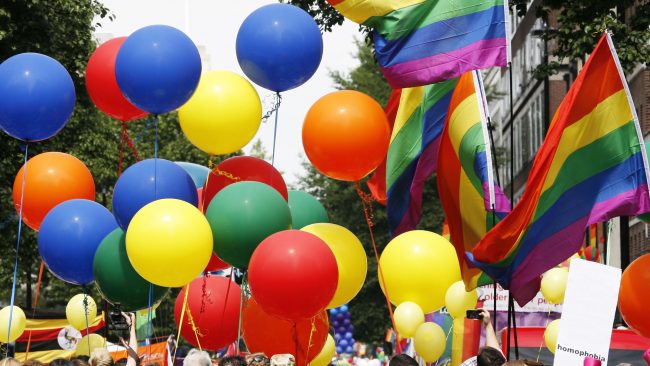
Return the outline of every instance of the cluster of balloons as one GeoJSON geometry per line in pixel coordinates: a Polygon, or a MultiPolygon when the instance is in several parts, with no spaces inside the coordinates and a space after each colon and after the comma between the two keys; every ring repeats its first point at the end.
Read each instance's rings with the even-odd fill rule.
{"type": "Polygon", "coordinates": [[[347,305],[343,305],[339,307],[330,309],[329,312],[330,318],[333,319],[332,325],[334,330],[334,338],[336,346],[336,352],[340,354],[346,353],[351,355],[354,351],[354,347],[356,342],[353,337],[354,329],[351,319],[351,315],[347,305]]]}

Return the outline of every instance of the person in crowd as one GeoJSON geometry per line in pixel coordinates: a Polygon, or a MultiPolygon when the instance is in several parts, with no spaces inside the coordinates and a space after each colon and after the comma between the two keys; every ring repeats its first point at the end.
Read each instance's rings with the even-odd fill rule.
{"type": "MultiPolygon", "coordinates": [[[[183,366],[211,366],[212,362],[208,353],[204,351],[201,351],[197,349],[191,349],[188,353],[183,362],[183,366]]],[[[245,365],[231,365],[234,366],[246,366],[245,365]]]]}
{"type": "MultiPolygon", "coordinates": [[[[92,350],[90,358],[88,363],[91,366],[115,366],[111,355],[106,348],[97,348],[92,350]]],[[[76,364],[72,366],[84,366],[82,365],[76,365],[76,364]]]]}
{"type": "Polygon", "coordinates": [[[398,354],[400,355],[393,356],[389,362],[389,366],[419,366],[418,362],[413,358],[412,357],[405,354],[398,354]]]}
{"type": "Polygon", "coordinates": [[[10,357],[0,360],[0,366],[20,366],[21,364],[20,362],[15,359],[11,357],[10,357]]]}
{"type": "Polygon", "coordinates": [[[43,363],[37,360],[28,360],[24,362],[21,364],[24,366],[45,366],[43,363]]]}
{"type": "Polygon", "coordinates": [[[246,361],[248,365],[249,366],[270,366],[270,359],[267,357],[262,353],[255,353],[246,356],[246,361]]]}
{"type": "Polygon", "coordinates": [[[90,365],[86,357],[75,357],[70,360],[70,364],[73,366],[88,366],[90,365]]]}
{"type": "MultiPolygon", "coordinates": [[[[223,357],[219,362],[219,366],[247,366],[246,360],[244,357],[240,356],[226,356],[228,357],[223,357]]],[[[198,366],[205,366],[201,364],[202,365],[195,365],[198,366]]],[[[189,366],[186,364],[184,364],[184,366],[189,366]]],[[[188,354],[189,358],[190,354],[188,354]]],[[[190,353],[192,352],[191,350],[190,353]]]]}
{"type": "MultiPolygon", "coordinates": [[[[49,366],[71,366],[69,361],[65,359],[61,358],[57,358],[49,363],[49,366]]],[[[14,366],[12,365],[4,365],[0,363],[0,366],[14,366]]]]}
{"type": "Polygon", "coordinates": [[[289,354],[277,354],[272,356],[270,362],[271,366],[295,366],[295,358],[293,355],[289,354]]]}
{"type": "Polygon", "coordinates": [[[127,358],[122,358],[118,359],[115,363],[115,366],[126,366],[127,360],[127,358]]]}
{"type": "Polygon", "coordinates": [[[482,324],[485,329],[485,340],[486,338],[485,346],[480,349],[478,355],[467,360],[462,363],[461,366],[502,366],[506,362],[506,358],[501,351],[495,331],[492,325],[489,312],[483,309],[479,309],[481,312],[482,320],[482,324]]]}
{"type": "MultiPolygon", "coordinates": [[[[120,337],[120,343],[126,348],[128,357],[125,361],[124,366],[135,366],[139,364],[141,360],[137,353],[138,345],[135,323],[135,313],[125,313],[123,312],[121,313],[124,318],[126,323],[129,327],[129,339],[128,344],[124,339],[120,337]]],[[[122,358],[118,362],[122,361],[122,358]]]]}

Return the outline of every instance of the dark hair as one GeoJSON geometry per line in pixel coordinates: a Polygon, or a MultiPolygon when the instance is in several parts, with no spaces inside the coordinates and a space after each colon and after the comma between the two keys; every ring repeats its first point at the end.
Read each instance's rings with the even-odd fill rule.
{"type": "Polygon", "coordinates": [[[389,366],[419,366],[418,362],[413,358],[405,354],[400,354],[391,358],[390,363],[389,361],[389,366]]]}
{"type": "Polygon", "coordinates": [[[70,365],[73,366],[88,366],[90,365],[86,358],[85,360],[82,355],[77,357],[70,360],[70,365]]]}
{"type": "Polygon", "coordinates": [[[57,358],[49,363],[49,366],[69,366],[71,365],[69,361],[65,359],[61,358],[57,358]]]}
{"type": "Polygon", "coordinates": [[[221,358],[219,361],[218,366],[247,366],[247,364],[245,358],[241,356],[226,356],[228,357],[221,358]]]}
{"type": "Polygon", "coordinates": [[[122,366],[126,365],[127,362],[127,358],[123,358],[125,357],[121,358],[116,361],[115,360],[115,365],[118,366],[122,366]]]}
{"type": "Polygon", "coordinates": [[[484,347],[479,350],[477,357],[477,366],[501,366],[507,361],[500,351],[494,348],[490,347],[484,347]]]}
{"type": "Polygon", "coordinates": [[[36,360],[27,360],[21,365],[28,366],[44,366],[45,364],[40,361],[36,360]]]}

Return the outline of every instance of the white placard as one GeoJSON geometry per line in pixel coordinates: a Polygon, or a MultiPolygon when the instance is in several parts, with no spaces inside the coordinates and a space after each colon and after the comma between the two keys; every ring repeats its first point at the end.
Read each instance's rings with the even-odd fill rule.
{"type": "Polygon", "coordinates": [[[607,365],[607,361],[621,277],[621,269],[579,259],[574,259],[571,263],[555,355],[554,364],[564,366],[582,366],[585,357],[589,356],[601,360],[603,366],[607,365]]]}
{"type": "MultiPolygon", "coordinates": [[[[538,292],[533,300],[529,301],[524,307],[520,307],[515,301],[515,311],[518,313],[530,313],[537,312],[546,313],[551,312],[558,313],[562,313],[562,305],[555,305],[548,302],[543,296],[541,292],[538,292]]],[[[479,299],[479,301],[483,301],[482,307],[487,310],[493,310],[494,306],[494,302],[493,300],[494,294],[493,285],[488,285],[477,288],[479,299]]],[[[509,291],[498,285],[497,288],[497,311],[508,312],[508,301],[509,291]]]]}

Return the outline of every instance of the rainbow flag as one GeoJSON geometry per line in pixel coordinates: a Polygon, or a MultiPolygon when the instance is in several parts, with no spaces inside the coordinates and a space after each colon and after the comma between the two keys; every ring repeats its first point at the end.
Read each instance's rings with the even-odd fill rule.
{"type": "Polygon", "coordinates": [[[390,232],[394,236],[406,231],[413,230],[421,218],[422,194],[424,183],[436,169],[439,144],[450,99],[456,83],[456,78],[448,81],[422,87],[402,89],[399,107],[395,119],[386,162],[387,213],[390,232]]]}
{"type": "Polygon", "coordinates": [[[402,88],[426,85],[454,78],[468,71],[506,65],[510,58],[507,28],[507,3],[502,0],[329,0],[327,1],[347,18],[355,22],[372,28],[376,56],[383,73],[387,80],[393,88],[402,88]]]}
{"type": "Polygon", "coordinates": [[[481,322],[479,321],[463,318],[457,318],[453,320],[452,348],[451,353],[451,366],[457,366],[464,362],[464,361],[478,354],[481,334],[481,322]]]}
{"type": "Polygon", "coordinates": [[[439,151],[437,181],[439,195],[449,228],[450,240],[455,246],[461,266],[462,277],[469,289],[494,282],[465,259],[465,253],[472,250],[483,236],[510,211],[510,203],[501,190],[495,183],[494,168],[490,146],[487,121],[488,111],[479,71],[472,71],[464,74],[459,78],[450,102],[439,151]]]}
{"type": "Polygon", "coordinates": [[[539,287],[539,275],[557,265],[579,250],[584,238],[585,229],[591,224],[604,221],[616,216],[637,214],[650,211],[650,199],[648,189],[648,164],[640,127],[625,78],[609,34],[604,34],[575,81],[553,119],[545,140],[535,158],[523,196],[513,211],[484,236],[473,250],[474,263],[511,292],[519,304],[523,305],[533,298],[539,287]]]}

